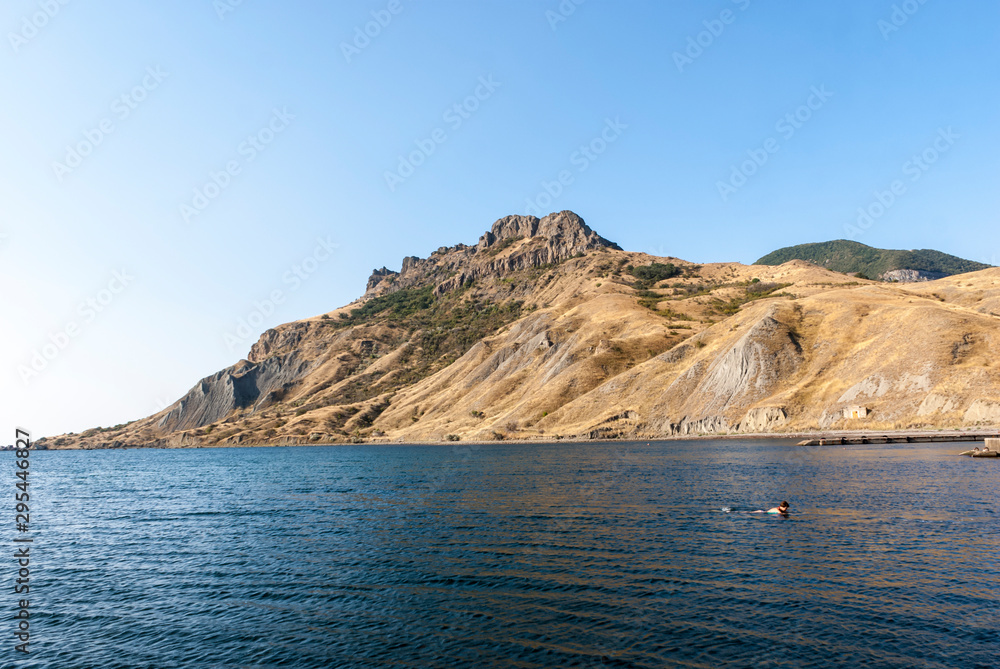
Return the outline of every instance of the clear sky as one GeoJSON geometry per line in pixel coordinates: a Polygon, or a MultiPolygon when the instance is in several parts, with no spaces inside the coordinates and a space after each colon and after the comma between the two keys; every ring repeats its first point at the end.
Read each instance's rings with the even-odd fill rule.
{"type": "Polygon", "coordinates": [[[0,11],[0,203],[0,275],[4,321],[0,366],[5,425],[28,427],[38,436],[139,419],[176,400],[201,378],[239,360],[267,327],[331,310],[360,296],[371,269],[459,242],[473,243],[499,216],[571,209],[624,248],[697,261],[752,261],[781,246],[848,237],[886,248],[931,248],[994,264],[1000,262],[998,159],[1000,155],[1000,4],[989,0],[845,0],[840,2],[531,0],[337,0],[183,0],[144,4],[123,0],[5,0],[0,11]]]}

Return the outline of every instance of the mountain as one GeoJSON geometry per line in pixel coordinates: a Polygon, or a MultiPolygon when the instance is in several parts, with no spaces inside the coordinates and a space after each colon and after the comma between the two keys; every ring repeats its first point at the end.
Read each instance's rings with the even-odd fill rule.
{"type": "Polygon", "coordinates": [[[805,244],[778,249],[756,261],[757,265],[779,265],[794,260],[805,260],[837,272],[852,274],[860,273],[866,277],[889,281],[908,282],[939,279],[948,276],[986,269],[989,265],[968,260],[933,250],[890,250],[874,248],[854,241],[837,240],[828,242],[805,244]]]}
{"type": "Polygon", "coordinates": [[[441,247],[427,258],[405,257],[400,270],[375,269],[361,298],[347,306],[265,331],[243,360],[198,382],[184,397],[157,414],[123,425],[38,440],[49,448],[169,447],[225,445],[626,437],[643,438],[699,434],[776,432],[848,427],[925,429],[1000,422],[1000,365],[993,354],[1000,341],[1000,269],[989,269],[925,283],[897,284],[854,279],[798,259],[776,266],[717,263],[703,265],[623,250],[595,232],[572,211],[542,217],[510,216],[499,220],[473,245],[441,247]],[[864,420],[843,418],[846,407],[862,405],[871,413],[864,420]]]}

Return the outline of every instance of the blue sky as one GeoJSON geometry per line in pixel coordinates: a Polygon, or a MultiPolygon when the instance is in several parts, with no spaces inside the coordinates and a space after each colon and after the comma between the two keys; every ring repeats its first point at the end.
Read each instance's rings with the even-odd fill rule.
{"type": "Polygon", "coordinates": [[[887,248],[931,248],[995,264],[1000,256],[998,205],[1000,5],[986,0],[808,3],[731,0],[615,3],[599,0],[265,2],[261,0],[182,0],[156,5],[113,0],[8,0],[0,11],[0,74],[4,103],[0,108],[0,273],[6,325],[2,333],[2,398],[11,422],[43,435],[138,419],[177,399],[200,378],[239,360],[267,327],[330,310],[360,296],[370,270],[458,242],[473,243],[494,220],[508,214],[571,209],[624,248],[701,261],[752,261],[781,246],[848,237],[887,248]],[[871,215],[858,227],[859,208],[871,215]]]}

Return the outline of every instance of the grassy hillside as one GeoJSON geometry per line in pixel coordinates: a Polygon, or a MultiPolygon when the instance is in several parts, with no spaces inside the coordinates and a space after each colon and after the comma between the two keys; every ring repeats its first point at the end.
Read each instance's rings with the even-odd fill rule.
{"type": "Polygon", "coordinates": [[[869,278],[877,278],[889,270],[908,269],[935,272],[952,275],[985,269],[990,265],[967,260],[934,250],[890,250],[874,248],[857,242],[846,240],[837,240],[828,242],[805,244],[779,249],[757,260],[755,264],[776,266],[795,259],[811,261],[827,269],[850,274],[860,273],[869,278]]]}
{"type": "Polygon", "coordinates": [[[1000,344],[1000,268],[930,282],[889,284],[851,279],[821,265],[876,275],[894,268],[965,272],[980,265],[935,252],[892,252],[844,241],[785,249],[761,260],[776,263],[801,256],[822,264],[791,262],[773,266],[726,263],[698,264],[609,248],[563,215],[540,236],[527,219],[500,219],[481,245],[448,247],[426,259],[408,258],[399,274],[376,273],[363,298],[339,309],[265,330],[243,360],[200,381],[181,399],[156,414],[127,424],[35,442],[49,448],[193,447],[362,442],[416,442],[674,437],[698,434],[777,432],[845,428],[951,428],[1000,423],[1000,366],[993,355],[1000,344]],[[870,411],[864,422],[843,418],[843,408],[860,403],[870,411]]]}
{"type": "MultiPolygon", "coordinates": [[[[723,263],[701,265],[613,250],[566,260],[557,265],[477,278],[472,285],[439,295],[421,286],[361,301],[321,316],[286,324],[265,333],[246,369],[307,364],[303,374],[262,395],[253,406],[238,407],[220,420],[165,435],[157,426],[174,408],[124,426],[45,440],[48,448],[105,448],[126,445],[206,446],[309,443],[583,439],[619,437],[639,439],[705,434],[846,429],[951,428],[1000,423],[1000,368],[993,354],[1000,342],[1000,268],[927,283],[887,284],[859,281],[802,262],[774,267],[723,263]],[[869,408],[869,418],[861,422],[842,418],[843,407],[857,403],[869,408]],[[662,273],[671,276],[645,288],[662,273]]],[[[197,404],[201,383],[186,398],[197,404]]]]}

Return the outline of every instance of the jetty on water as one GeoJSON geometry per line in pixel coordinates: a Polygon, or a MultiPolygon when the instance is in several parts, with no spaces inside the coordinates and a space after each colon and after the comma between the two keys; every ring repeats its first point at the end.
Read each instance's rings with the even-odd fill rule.
{"type": "Polygon", "coordinates": [[[851,445],[858,444],[888,444],[934,442],[950,442],[985,441],[987,449],[1000,451],[1000,433],[994,432],[942,431],[937,433],[899,432],[855,433],[823,435],[801,441],[798,445],[805,446],[851,445]]]}

